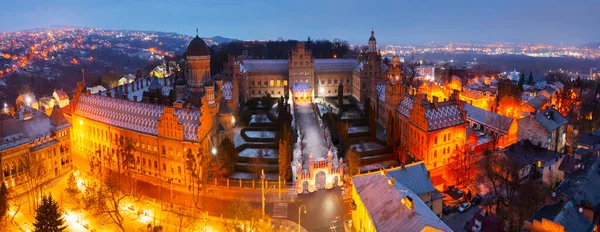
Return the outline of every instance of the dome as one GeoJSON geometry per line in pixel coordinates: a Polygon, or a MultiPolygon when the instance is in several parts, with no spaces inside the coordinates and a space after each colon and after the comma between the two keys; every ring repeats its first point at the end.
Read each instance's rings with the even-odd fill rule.
{"type": "Polygon", "coordinates": [[[208,46],[205,42],[204,40],[197,36],[189,43],[187,50],[187,55],[190,56],[208,56],[210,55],[208,46]]]}
{"type": "Polygon", "coordinates": [[[374,36],[374,31],[371,31],[371,38],[370,36],[369,41],[376,41],[376,40],[374,36]]]}
{"type": "Polygon", "coordinates": [[[178,77],[175,82],[175,85],[178,86],[186,85],[186,81],[185,78],[181,77],[178,77]]]}
{"type": "Polygon", "coordinates": [[[216,81],[220,81],[224,79],[223,78],[221,74],[216,74],[214,77],[214,78],[216,81]]]}
{"type": "Polygon", "coordinates": [[[214,86],[214,82],[212,80],[208,80],[203,84],[206,86],[214,86]]]}

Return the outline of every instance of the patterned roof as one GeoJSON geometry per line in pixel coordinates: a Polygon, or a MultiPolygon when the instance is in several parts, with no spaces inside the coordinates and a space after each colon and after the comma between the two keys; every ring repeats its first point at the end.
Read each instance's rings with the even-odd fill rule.
{"type": "Polygon", "coordinates": [[[288,72],[288,60],[245,60],[244,59],[243,64],[244,69],[248,72],[288,72]]]}
{"type": "Polygon", "coordinates": [[[232,100],[232,97],[233,83],[229,81],[225,81],[224,80],[222,89],[223,97],[225,100],[230,101],[232,100]]]}
{"type": "Polygon", "coordinates": [[[308,83],[294,83],[292,89],[294,91],[307,91],[311,89],[310,84],[308,83]]]}
{"type": "Polygon", "coordinates": [[[379,100],[383,102],[385,102],[385,89],[386,83],[384,82],[378,82],[376,87],[379,100]]]}
{"type": "MultiPolygon", "coordinates": [[[[124,99],[114,98],[97,95],[93,95],[87,96],[83,95],[79,97],[79,102],[74,110],[74,114],[110,125],[119,127],[134,131],[153,135],[157,135],[157,122],[164,110],[164,106],[130,101],[124,99]]],[[[183,124],[184,130],[184,140],[189,141],[198,141],[198,135],[197,127],[200,125],[199,118],[201,113],[199,108],[191,108],[189,112],[185,109],[175,109],[173,113],[179,117],[179,123],[183,124]]]]}
{"type": "Polygon", "coordinates": [[[469,104],[464,104],[464,109],[467,114],[467,118],[468,118],[474,121],[482,124],[488,127],[494,128],[507,134],[510,126],[513,120],[513,119],[479,108],[469,104]]]}
{"type": "Polygon", "coordinates": [[[531,100],[527,102],[527,106],[528,105],[534,109],[537,110],[550,101],[550,100],[543,95],[539,94],[541,95],[538,95],[531,100]]]}
{"type": "Polygon", "coordinates": [[[422,200],[409,189],[397,180],[392,187],[388,182],[389,178],[377,172],[375,173],[356,176],[352,178],[353,185],[358,195],[362,201],[375,227],[375,231],[427,231],[432,228],[443,231],[453,231],[437,217],[422,200]],[[412,210],[405,206],[402,202],[407,196],[413,199],[413,208],[412,210]]]}
{"type": "Polygon", "coordinates": [[[354,70],[356,68],[357,64],[356,60],[354,59],[315,59],[314,62],[314,70],[317,72],[327,72],[346,71],[350,72],[354,70]]]}
{"type": "MultiPolygon", "coordinates": [[[[432,131],[449,127],[460,125],[465,123],[462,113],[462,109],[460,109],[459,104],[455,101],[439,102],[437,108],[433,106],[433,104],[423,100],[422,103],[426,110],[425,116],[428,120],[428,131],[432,131]]],[[[410,119],[409,113],[415,100],[415,96],[409,95],[402,99],[399,106],[398,106],[395,111],[406,117],[410,119]]]]}

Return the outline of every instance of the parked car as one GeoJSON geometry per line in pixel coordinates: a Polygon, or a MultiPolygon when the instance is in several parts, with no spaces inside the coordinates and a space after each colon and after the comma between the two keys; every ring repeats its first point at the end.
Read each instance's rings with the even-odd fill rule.
{"type": "Polygon", "coordinates": [[[471,205],[479,205],[481,203],[482,199],[483,198],[479,195],[475,195],[471,201],[471,205]]]}
{"type": "Polygon", "coordinates": [[[443,214],[447,215],[448,214],[454,213],[458,211],[458,207],[454,206],[445,206],[443,209],[443,214]]]}
{"type": "Polygon", "coordinates": [[[458,209],[460,213],[462,213],[466,211],[471,208],[471,204],[468,202],[463,202],[458,209]]]}

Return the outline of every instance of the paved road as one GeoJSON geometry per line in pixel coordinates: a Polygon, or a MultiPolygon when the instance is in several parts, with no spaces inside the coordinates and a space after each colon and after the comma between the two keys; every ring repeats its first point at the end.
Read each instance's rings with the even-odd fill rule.
{"type": "Polygon", "coordinates": [[[321,159],[327,159],[327,153],[329,149],[326,143],[323,133],[323,129],[320,127],[310,102],[299,102],[295,104],[297,110],[295,115],[298,125],[298,127],[303,135],[302,145],[303,149],[303,156],[305,161],[304,168],[308,168],[308,164],[309,156],[312,153],[314,157],[315,161],[321,159]]]}
{"type": "Polygon", "coordinates": [[[340,187],[329,190],[320,190],[314,193],[302,195],[301,194],[294,204],[290,204],[288,208],[288,220],[297,221],[298,219],[298,207],[305,205],[307,210],[306,214],[301,213],[301,225],[309,231],[321,231],[325,232],[336,231],[338,232],[343,231],[343,227],[338,227],[332,230],[331,227],[333,222],[337,217],[341,220],[335,225],[341,226],[343,222],[343,215],[345,211],[340,187]]]}
{"type": "Polygon", "coordinates": [[[474,214],[479,210],[478,206],[476,206],[471,208],[465,212],[461,213],[457,212],[449,215],[445,215],[443,219],[444,222],[454,231],[464,231],[464,227],[466,222],[472,218],[474,214]]]}

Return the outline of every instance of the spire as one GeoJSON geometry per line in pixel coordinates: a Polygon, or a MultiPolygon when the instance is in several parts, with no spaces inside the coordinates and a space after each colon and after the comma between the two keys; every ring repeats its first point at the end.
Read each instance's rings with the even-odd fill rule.
{"type": "Polygon", "coordinates": [[[198,32],[198,28],[196,28],[196,37],[199,37],[198,32]]]}

